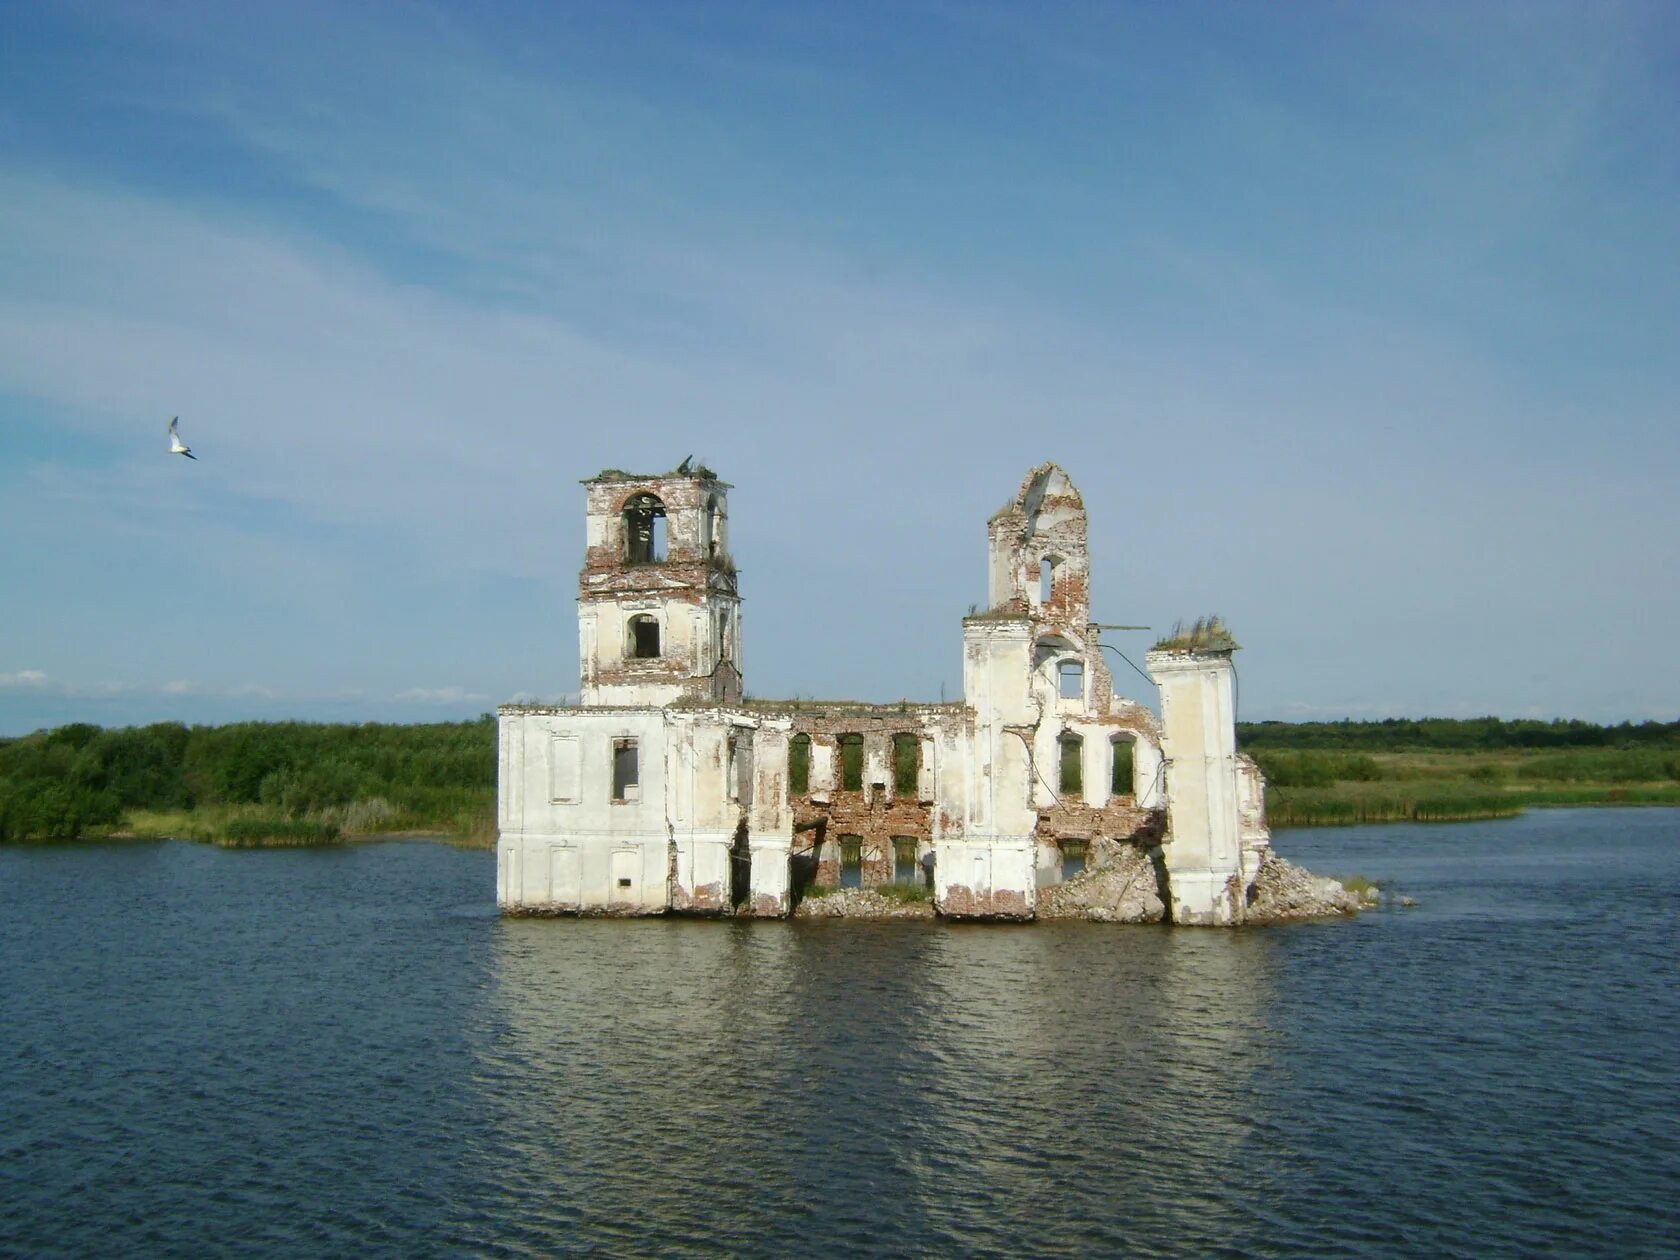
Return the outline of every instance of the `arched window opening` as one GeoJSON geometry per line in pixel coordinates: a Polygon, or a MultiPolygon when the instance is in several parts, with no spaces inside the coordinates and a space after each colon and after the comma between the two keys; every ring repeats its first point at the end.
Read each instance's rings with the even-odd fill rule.
{"type": "Polygon", "coordinates": [[[707,500],[704,519],[704,539],[705,551],[708,558],[715,558],[723,550],[720,534],[720,517],[718,499],[714,496],[707,500]]]}
{"type": "Polygon", "coordinates": [[[902,885],[917,885],[922,883],[924,879],[918,853],[919,844],[916,838],[908,836],[893,836],[892,841],[894,860],[894,883],[902,885]]]}
{"type": "Polygon", "coordinates": [[[654,659],[661,656],[660,630],[657,618],[648,614],[638,614],[629,620],[628,655],[635,659],[654,659]]]}
{"type": "Polygon", "coordinates": [[[632,564],[664,562],[667,552],[666,511],[663,502],[652,494],[643,493],[634,496],[626,502],[623,511],[626,542],[626,561],[632,564]]]}
{"type": "Polygon", "coordinates": [[[841,789],[847,791],[861,791],[863,787],[864,742],[862,734],[848,733],[840,736],[838,741],[841,753],[841,789]]]}
{"type": "Polygon", "coordinates": [[[1112,761],[1111,794],[1118,796],[1133,796],[1135,791],[1134,778],[1134,747],[1132,739],[1122,736],[1116,736],[1112,742],[1113,756],[1112,761]]]}
{"type": "Polygon", "coordinates": [[[809,791],[810,757],[811,739],[809,734],[801,733],[793,737],[789,744],[789,774],[790,794],[797,796],[807,795],[809,791]]]}
{"type": "Polygon", "coordinates": [[[899,796],[914,796],[917,790],[920,765],[920,739],[913,734],[901,733],[892,737],[895,794],[899,796]]]}
{"type": "Polygon", "coordinates": [[[1086,870],[1088,847],[1086,841],[1078,839],[1064,839],[1059,842],[1062,880],[1066,880],[1086,870]]]}
{"type": "Polygon", "coordinates": [[[840,853],[839,887],[844,888],[860,888],[862,884],[862,837],[857,835],[843,835],[838,838],[840,853]]]}
{"type": "Polygon", "coordinates": [[[1058,666],[1058,695],[1064,699],[1081,699],[1083,695],[1084,670],[1081,661],[1061,661],[1058,666]]]}
{"type": "Polygon", "coordinates": [[[1082,763],[1083,741],[1081,736],[1073,732],[1065,732],[1058,738],[1060,795],[1065,799],[1082,796],[1082,763]]]}

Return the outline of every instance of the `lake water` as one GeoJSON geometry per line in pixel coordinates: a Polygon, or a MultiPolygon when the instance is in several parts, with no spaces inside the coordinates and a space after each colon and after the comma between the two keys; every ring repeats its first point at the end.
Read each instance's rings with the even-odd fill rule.
{"type": "Polygon", "coordinates": [[[493,911],[494,856],[416,841],[320,850],[226,851],[180,843],[0,850],[0,1254],[822,1255],[1676,1255],[1680,1237],[1680,810],[1577,810],[1495,822],[1282,832],[1279,851],[1321,872],[1385,878],[1419,902],[1340,922],[1230,932],[1088,925],[988,926],[501,920],[493,911]]]}

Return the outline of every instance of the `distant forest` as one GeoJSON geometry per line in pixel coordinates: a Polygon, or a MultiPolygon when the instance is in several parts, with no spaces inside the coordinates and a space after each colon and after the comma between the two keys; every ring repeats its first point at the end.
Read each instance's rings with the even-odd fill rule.
{"type": "Polygon", "coordinates": [[[92,830],[115,828],[135,811],[216,811],[290,820],[325,819],[335,833],[358,803],[377,802],[358,814],[382,830],[453,825],[461,814],[481,809],[495,789],[496,722],[487,714],[476,721],[409,725],[381,724],[243,723],[214,727],[165,723],[113,730],[80,723],[0,741],[0,840],[79,836],[92,830]]]}
{"type": "Polygon", "coordinates": [[[1246,750],[1277,749],[1350,750],[1377,752],[1525,749],[1680,747],[1680,722],[1602,725],[1576,720],[1508,720],[1486,717],[1470,719],[1398,718],[1370,721],[1238,723],[1238,745],[1246,750]]]}
{"type": "MultiPolygon", "coordinates": [[[[113,833],[191,835],[220,843],[253,838],[331,839],[345,833],[432,829],[493,840],[497,723],[488,713],[473,722],[410,724],[241,723],[214,727],[169,723],[114,729],[79,723],[0,741],[0,842],[113,833]]],[[[1680,778],[1680,722],[1602,726],[1580,721],[1505,720],[1490,718],[1239,724],[1239,745],[1255,753],[1276,789],[1351,788],[1346,785],[1418,776],[1418,771],[1353,755],[1334,757],[1313,754],[1531,753],[1600,749],[1604,755],[1529,759],[1509,767],[1478,765],[1471,769],[1485,787],[1504,778],[1566,782],[1669,782],[1680,778]]],[[[1279,818],[1299,819],[1309,803],[1278,797],[1279,818]]]]}

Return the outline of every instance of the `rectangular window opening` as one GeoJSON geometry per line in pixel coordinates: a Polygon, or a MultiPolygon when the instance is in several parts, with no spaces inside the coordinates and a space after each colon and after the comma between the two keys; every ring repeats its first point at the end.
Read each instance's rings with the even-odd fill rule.
{"type": "Polygon", "coordinates": [[[809,791],[811,737],[803,733],[794,737],[789,743],[789,778],[790,794],[797,796],[805,796],[809,791]]]}
{"type": "Polygon", "coordinates": [[[1082,796],[1082,762],[1083,740],[1078,734],[1066,733],[1061,736],[1058,742],[1060,763],[1059,770],[1060,795],[1069,798],[1082,796]]]}
{"type": "Polygon", "coordinates": [[[862,734],[846,734],[839,737],[842,764],[841,789],[847,791],[861,791],[863,787],[864,742],[862,734]]]}
{"type": "Polygon", "coordinates": [[[858,888],[862,886],[862,837],[853,835],[839,837],[840,857],[840,888],[858,888]]]}
{"type": "Polygon", "coordinates": [[[895,793],[900,796],[912,796],[916,793],[920,766],[920,739],[912,734],[898,734],[893,736],[893,763],[895,793]]]}
{"type": "Polygon", "coordinates": [[[612,800],[626,802],[639,800],[639,754],[637,742],[633,737],[613,740],[612,800]]]}
{"type": "Polygon", "coordinates": [[[1113,741],[1113,763],[1111,783],[1111,794],[1118,796],[1132,796],[1135,790],[1134,779],[1134,745],[1130,739],[1118,738],[1113,741]]]}
{"type": "Polygon", "coordinates": [[[1058,668],[1060,698],[1076,700],[1082,698],[1084,672],[1082,663],[1073,661],[1063,661],[1058,668]]]}

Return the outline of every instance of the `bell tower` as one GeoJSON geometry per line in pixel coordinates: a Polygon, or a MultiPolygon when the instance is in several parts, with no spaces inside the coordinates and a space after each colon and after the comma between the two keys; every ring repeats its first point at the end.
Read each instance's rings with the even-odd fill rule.
{"type": "Polygon", "coordinates": [[[682,698],[725,702],[741,699],[741,625],[736,573],[728,548],[727,483],[687,460],[670,474],[642,476],[609,469],[586,481],[587,542],[578,595],[582,705],[663,706],[682,698]]]}

